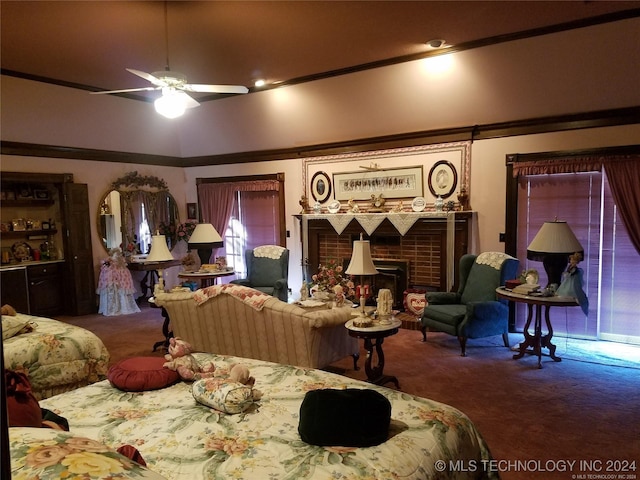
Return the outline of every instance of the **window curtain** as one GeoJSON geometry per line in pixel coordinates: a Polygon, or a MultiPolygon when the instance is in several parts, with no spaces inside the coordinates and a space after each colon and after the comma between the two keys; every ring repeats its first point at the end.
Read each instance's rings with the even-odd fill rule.
{"type": "Polygon", "coordinates": [[[276,192],[272,191],[242,191],[240,194],[241,216],[241,221],[243,225],[251,225],[250,234],[247,239],[246,249],[252,249],[261,245],[271,245],[279,243],[278,232],[280,231],[278,205],[278,196],[276,192]]]}
{"type": "Polygon", "coordinates": [[[608,161],[604,163],[605,171],[617,209],[628,233],[629,237],[639,255],[640,253],[640,155],[635,158],[622,161],[608,161]]]}
{"type": "Polygon", "coordinates": [[[604,168],[608,179],[610,188],[621,218],[628,232],[636,251],[640,254],[640,203],[640,155],[603,155],[599,156],[571,156],[548,159],[526,160],[522,161],[516,160],[513,165],[513,177],[532,175],[572,173],[600,171],[604,168]]]}
{"type": "Polygon", "coordinates": [[[258,180],[254,181],[245,181],[218,183],[202,183],[198,184],[198,198],[203,222],[211,223],[221,236],[224,236],[232,214],[236,192],[240,192],[279,191],[280,188],[278,180],[258,180]]]}

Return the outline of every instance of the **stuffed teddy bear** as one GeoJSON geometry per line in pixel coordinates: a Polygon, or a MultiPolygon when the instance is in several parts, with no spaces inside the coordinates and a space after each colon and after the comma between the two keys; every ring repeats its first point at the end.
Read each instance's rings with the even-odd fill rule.
{"type": "Polygon", "coordinates": [[[1,315],[16,316],[17,314],[16,310],[10,305],[6,304],[1,307],[1,315]]]}
{"type": "Polygon", "coordinates": [[[191,354],[192,350],[192,346],[187,342],[178,337],[170,339],[170,343],[168,349],[169,353],[165,355],[166,361],[163,366],[170,369],[178,372],[182,380],[191,381],[214,376],[215,367],[212,361],[201,366],[191,354]]]}

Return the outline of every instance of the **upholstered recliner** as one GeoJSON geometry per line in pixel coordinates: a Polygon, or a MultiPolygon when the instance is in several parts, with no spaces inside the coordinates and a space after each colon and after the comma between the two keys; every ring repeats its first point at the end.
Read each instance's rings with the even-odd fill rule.
{"type": "Polygon", "coordinates": [[[283,247],[275,245],[265,245],[251,249],[245,250],[245,258],[247,269],[247,278],[234,280],[231,283],[247,286],[273,296],[285,302],[288,300],[288,272],[289,250],[283,247]]]}
{"type": "Polygon", "coordinates": [[[508,333],[508,301],[496,298],[496,287],[505,285],[505,281],[516,277],[519,264],[517,259],[500,252],[486,252],[479,255],[468,254],[461,257],[459,264],[459,288],[457,292],[427,292],[427,303],[421,319],[421,331],[425,342],[427,329],[444,332],[458,337],[462,351],[462,356],[466,356],[466,343],[468,338],[480,338],[502,334],[505,346],[509,348],[508,333]]]}

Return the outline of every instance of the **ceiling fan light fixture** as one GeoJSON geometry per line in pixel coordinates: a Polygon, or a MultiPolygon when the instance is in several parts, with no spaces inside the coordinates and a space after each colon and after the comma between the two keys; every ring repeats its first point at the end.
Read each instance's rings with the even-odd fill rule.
{"type": "Polygon", "coordinates": [[[157,112],[167,118],[171,119],[179,117],[183,115],[186,109],[186,106],[184,100],[180,94],[181,93],[172,88],[162,88],[162,96],[154,101],[154,105],[157,112]]]}

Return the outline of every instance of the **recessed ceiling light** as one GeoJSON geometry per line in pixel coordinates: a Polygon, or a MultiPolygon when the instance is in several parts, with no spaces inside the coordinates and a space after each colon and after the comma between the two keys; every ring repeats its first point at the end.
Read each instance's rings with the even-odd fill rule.
{"type": "Polygon", "coordinates": [[[259,79],[254,82],[255,87],[259,88],[264,86],[266,83],[267,82],[263,79],[259,79]]]}
{"type": "Polygon", "coordinates": [[[444,39],[433,39],[426,42],[428,48],[433,49],[437,49],[442,48],[444,47],[446,43],[444,39]]]}

